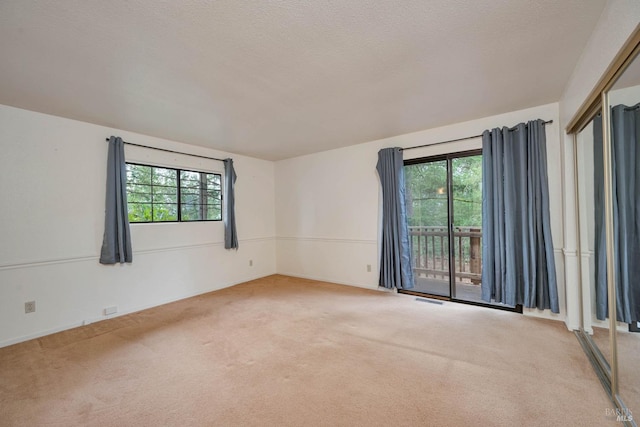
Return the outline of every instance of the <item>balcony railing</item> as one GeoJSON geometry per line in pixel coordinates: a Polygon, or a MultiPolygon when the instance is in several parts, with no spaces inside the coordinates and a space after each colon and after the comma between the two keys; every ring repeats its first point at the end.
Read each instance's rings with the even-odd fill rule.
{"type": "MultiPolygon", "coordinates": [[[[449,239],[447,227],[427,226],[409,226],[414,271],[417,277],[448,279],[449,275],[449,239]]],[[[454,227],[453,240],[456,281],[477,284],[481,283],[481,274],[482,256],[481,252],[482,244],[482,229],[478,227],[454,227]]]]}

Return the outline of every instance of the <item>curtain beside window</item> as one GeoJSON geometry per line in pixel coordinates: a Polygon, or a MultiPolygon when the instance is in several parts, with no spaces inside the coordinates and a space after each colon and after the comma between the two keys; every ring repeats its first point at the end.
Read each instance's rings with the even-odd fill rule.
{"type": "Polygon", "coordinates": [[[229,158],[224,160],[225,180],[224,184],[225,190],[224,194],[226,198],[224,221],[225,249],[236,249],[239,247],[237,234],[235,212],[235,199],[234,188],[237,177],[233,165],[233,160],[229,158]]]}
{"type": "Polygon", "coordinates": [[[409,289],[414,287],[414,278],[412,269],[408,225],[405,198],[405,181],[402,151],[398,148],[386,148],[379,151],[378,156],[377,170],[381,181],[383,198],[382,236],[379,285],[386,288],[409,289]]]}
{"type": "Polygon", "coordinates": [[[128,263],[132,262],[132,251],[127,206],[126,177],[126,167],[123,140],[119,137],[111,136],[108,145],[107,175],[105,213],[105,224],[103,242],[101,250],[100,263],[105,264],[128,263]]]}
{"type": "MultiPolygon", "coordinates": [[[[611,109],[612,187],[614,239],[617,320],[628,323],[640,320],[640,285],[638,281],[640,274],[640,104],[630,107],[623,105],[617,105],[611,109]]],[[[599,116],[594,119],[594,169],[595,251],[596,309],[597,319],[604,320],[608,315],[607,275],[604,202],[604,173],[602,120],[599,116]]]]}
{"type": "Polygon", "coordinates": [[[548,184],[546,158],[546,138],[543,120],[536,120],[520,124],[512,129],[507,128],[488,130],[483,133],[483,243],[482,298],[488,302],[493,301],[513,306],[522,305],[529,308],[548,309],[555,313],[559,312],[555,266],[550,221],[548,184]]]}

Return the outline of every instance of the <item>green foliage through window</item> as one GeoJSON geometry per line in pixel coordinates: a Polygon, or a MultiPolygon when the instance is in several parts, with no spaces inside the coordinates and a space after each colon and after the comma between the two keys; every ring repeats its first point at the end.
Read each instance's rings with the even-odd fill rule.
{"type": "MultiPolygon", "coordinates": [[[[410,226],[446,226],[448,217],[447,174],[447,160],[439,160],[405,166],[407,211],[410,226]]],[[[482,221],[482,155],[461,157],[452,159],[452,185],[454,222],[457,227],[481,227],[482,221]]]]}
{"type": "Polygon", "coordinates": [[[222,220],[222,206],[221,175],[207,172],[182,170],[129,163],[127,163],[127,184],[128,216],[130,222],[216,221],[222,220]]]}

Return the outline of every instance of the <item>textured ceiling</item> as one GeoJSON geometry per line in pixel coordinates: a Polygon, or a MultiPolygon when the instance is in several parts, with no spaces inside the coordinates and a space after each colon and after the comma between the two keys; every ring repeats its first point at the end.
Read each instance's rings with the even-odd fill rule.
{"type": "Polygon", "coordinates": [[[0,103],[13,106],[266,159],[277,160],[558,101],[583,48],[603,8],[605,0],[377,0],[209,0],[57,0],[1,0],[0,9],[0,103]]]}

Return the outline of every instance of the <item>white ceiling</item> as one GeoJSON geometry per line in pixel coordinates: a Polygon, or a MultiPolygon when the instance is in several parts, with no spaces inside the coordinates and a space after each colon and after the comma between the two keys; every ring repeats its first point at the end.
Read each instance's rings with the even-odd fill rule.
{"type": "Polygon", "coordinates": [[[259,0],[57,0],[1,0],[0,13],[0,103],[13,106],[270,160],[282,159],[558,101],[583,48],[603,8],[605,0],[259,0]]]}

